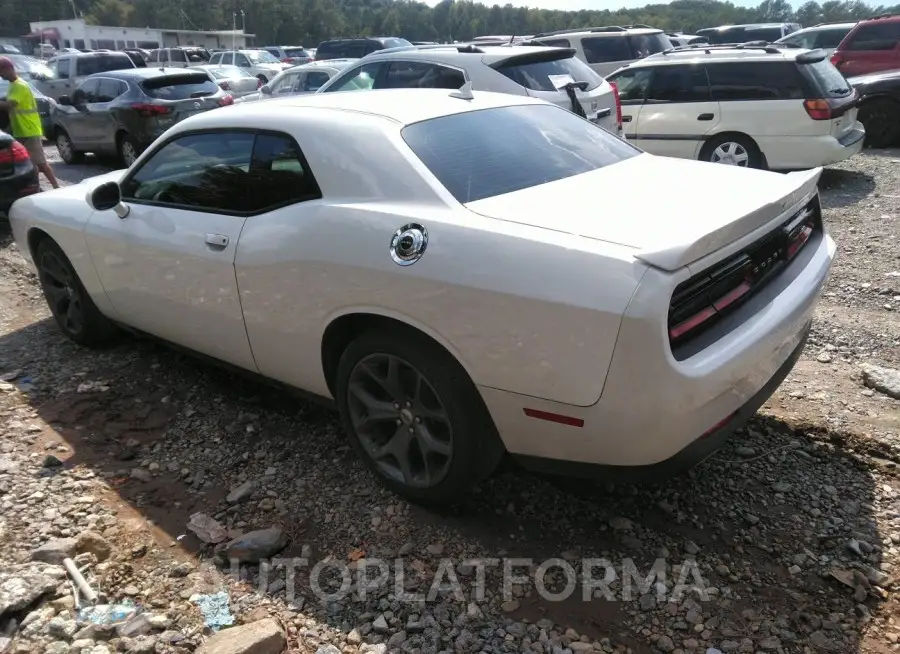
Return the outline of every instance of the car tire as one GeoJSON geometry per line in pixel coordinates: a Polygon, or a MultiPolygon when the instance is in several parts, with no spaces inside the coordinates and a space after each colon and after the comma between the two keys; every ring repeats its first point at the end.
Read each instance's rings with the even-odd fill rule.
{"type": "Polygon", "coordinates": [[[865,139],[865,144],[870,147],[877,148],[884,148],[889,147],[900,141],[900,103],[884,98],[878,98],[865,103],[859,108],[858,118],[864,125],[866,134],[865,139]]]}
{"type": "Polygon", "coordinates": [[[34,260],[43,293],[53,316],[63,333],[71,340],[80,345],[91,347],[103,345],[112,341],[118,333],[117,327],[99,311],[81,282],[71,263],[57,243],[49,238],[45,238],[35,247],[34,260]]]}
{"type": "Polygon", "coordinates": [[[77,151],[72,143],[71,139],[67,133],[61,129],[57,129],[55,141],[58,153],[63,162],[68,165],[79,164],[84,163],[84,153],[77,151]]]}
{"type": "Polygon", "coordinates": [[[756,143],[749,137],[742,134],[729,133],[719,135],[711,138],[707,141],[701,150],[699,158],[702,161],[752,168],[762,168],[763,160],[762,155],[756,143]]]}
{"type": "Polygon", "coordinates": [[[130,168],[133,163],[139,156],[141,151],[137,142],[129,135],[123,133],[118,139],[118,156],[119,160],[126,168],[130,168]]]}
{"type": "Polygon", "coordinates": [[[389,332],[378,330],[363,333],[349,344],[338,362],[335,389],[343,423],[352,445],[365,464],[387,488],[414,503],[437,505],[453,504],[465,499],[477,484],[493,472],[504,455],[505,450],[483,400],[463,367],[445,350],[417,332],[402,330],[389,332]]]}

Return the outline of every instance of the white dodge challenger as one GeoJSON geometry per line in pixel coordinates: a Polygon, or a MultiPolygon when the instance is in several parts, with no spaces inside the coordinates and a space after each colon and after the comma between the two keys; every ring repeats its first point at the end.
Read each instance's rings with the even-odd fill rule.
{"type": "Polygon", "coordinates": [[[570,112],[536,99],[463,90],[416,89],[312,95],[225,108],[188,118],[165,133],[129,168],[15,202],[10,215],[16,242],[35,264],[46,299],[63,333],[83,346],[107,342],[123,328],[156,337],[283,384],[336,401],[353,446],[378,479],[414,502],[452,502],[493,471],[507,453],[533,469],[570,474],[657,473],[701,462],[766,400],[789,372],[802,349],[814,307],[835,255],[835,244],[824,230],[817,187],[821,169],[787,175],[648,155],[570,112]]]}

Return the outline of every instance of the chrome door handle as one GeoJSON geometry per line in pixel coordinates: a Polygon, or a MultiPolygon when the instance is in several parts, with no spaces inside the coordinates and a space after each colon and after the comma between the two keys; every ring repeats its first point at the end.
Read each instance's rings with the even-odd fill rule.
{"type": "Polygon", "coordinates": [[[208,233],[205,239],[207,244],[214,247],[221,248],[225,248],[229,243],[229,237],[225,235],[220,234],[208,233]]]}

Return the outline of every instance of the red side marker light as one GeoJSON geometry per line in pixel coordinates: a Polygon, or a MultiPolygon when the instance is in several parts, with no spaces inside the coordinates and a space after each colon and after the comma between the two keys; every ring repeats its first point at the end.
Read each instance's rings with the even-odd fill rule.
{"type": "Polygon", "coordinates": [[[584,420],[579,418],[528,408],[523,409],[526,416],[547,421],[574,427],[584,427],[584,420]]]}

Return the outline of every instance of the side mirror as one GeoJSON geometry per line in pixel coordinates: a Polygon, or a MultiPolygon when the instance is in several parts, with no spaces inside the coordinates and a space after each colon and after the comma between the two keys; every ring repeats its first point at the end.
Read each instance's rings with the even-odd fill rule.
{"type": "Polygon", "coordinates": [[[91,191],[88,197],[88,203],[94,210],[100,211],[114,210],[120,219],[124,219],[128,214],[130,210],[128,206],[122,203],[121,198],[121,191],[117,182],[111,181],[100,185],[91,191]]]}
{"type": "Polygon", "coordinates": [[[72,106],[72,102],[71,98],[67,95],[62,95],[57,98],[57,104],[65,106],[72,106]]]}
{"type": "Polygon", "coordinates": [[[261,93],[268,95],[271,95],[272,91],[271,87],[267,84],[265,84],[260,89],[261,93]]]}

